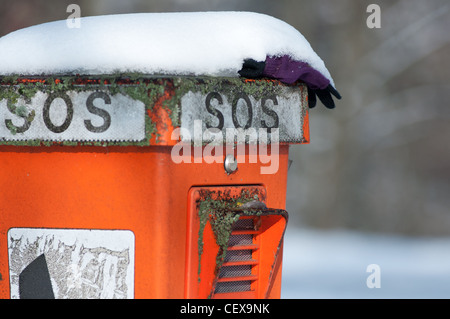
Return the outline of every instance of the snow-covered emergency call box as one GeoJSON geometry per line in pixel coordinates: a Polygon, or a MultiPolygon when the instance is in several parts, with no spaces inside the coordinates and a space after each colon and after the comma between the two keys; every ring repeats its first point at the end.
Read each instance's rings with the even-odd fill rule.
{"type": "MultiPolygon", "coordinates": [[[[289,144],[309,143],[308,86],[300,80],[289,84],[267,76],[238,76],[245,58],[260,60],[292,45],[292,38],[300,34],[278,20],[266,16],[247,13],[192,13],[188,14],[142,14],[84,18],[80,30],[68,30],[63,21],[36,26],[0,38],[0,284],[0,298],[280,298],[281,289],[282,248],[288,217],[285,207],[288,168],[289,144]],[[273,32],[279,32],[278,43],[273,32]]],[[[306,47],[291,48],[292,54],[313,51],[300,39],[306,47]]],[[[321,60],[312,55],[308,61],[321,69],[321,60]]]]}
{"type": "Polygon", "coordinates": [[[282,240],[288,216],[283,210],[285,201],[289,142],[304,143],[308,138],[306,92],[303,85],[287,86],[277,81],[216,78],[121,78],[87,77],[31,78],[3,78],[1,82],[0,149],[2,195],[0,202],[1,261],[0,265],[2,297],[51,296],[59,298],[136,298],[268,297],[280,297],[282,240]],[[233,144],[226,144],[227,135],[233,134],[233,144]],[[32,282],[37,280],[41,283],[40,292],[32,282]]]}

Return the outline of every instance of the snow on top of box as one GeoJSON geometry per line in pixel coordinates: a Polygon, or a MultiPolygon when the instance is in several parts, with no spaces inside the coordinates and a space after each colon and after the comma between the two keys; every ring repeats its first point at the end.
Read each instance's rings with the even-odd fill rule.
{"type": "Polygon", "coordinates": [[[287,23],[267,15],[247,12],[197,12],[195,13],[143,13],[99,16],[81,18],[80,28],[69,28],[66,20],[51,22],[30,27],[13,32],[0,38],[0,74],[5,75],[17,74],[26,75],[57,74],[107,74],[133,72],[150,74],[187,75],[237,76],[244,59],[250,58],[263,62],[266,56],[289,55],[293,58],[308,63],[332,81],[331,77],[323,62],[301,33],[287,23]]]}

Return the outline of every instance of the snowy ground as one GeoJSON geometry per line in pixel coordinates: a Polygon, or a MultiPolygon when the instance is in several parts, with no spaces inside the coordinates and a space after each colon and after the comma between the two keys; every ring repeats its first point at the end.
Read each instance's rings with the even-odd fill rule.
{"type": "Polygon", "coordinates": [[[283,265],[282,298],[290,299],[313,298],[365,298],[450,298],[450,238],[416,238],[395,236],[377,235],[345,231],[324,231],[288,228],[285,237],[283,265]],[[371,273],[365,271],[370,264],[377,264],[380,268],[380,288],[368,288],[366,282],[371,273]]]}

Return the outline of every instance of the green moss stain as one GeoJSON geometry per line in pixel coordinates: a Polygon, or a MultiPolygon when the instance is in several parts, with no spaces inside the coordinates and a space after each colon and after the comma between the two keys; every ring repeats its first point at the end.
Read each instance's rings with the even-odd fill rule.
{"type": "MultiPolygon", "coordinates": [[[[137,101],[143,102],[146,108],[147,113],[151,111],[156,102],[164,93],[167,80],[152,81],[134,74],[126,77],[116,75],[97,77],[79,77],[75,76],[51,77],[43,78],[36,81],[21,82],[19,77],[12,76],[0,78],[0,101],[6,99],[11,112],[23,118],[26,111],[26,107],[18,104],[20,98],[29,101],[34,97],[37,92],[41,92],[49,94],[56,92],[82,92],[96,90],[106,91],[111,95],[122,94],[128,96],[137,101]]],[[[123,146],[132,145],[144,146],[149,145],[149,141],[156,132],[156,125],[152,121],[146,114],[146,140],[135,142],[113,142],[103,141],[81,142],[65,141],[56,143],[58,145],[72,146],[81,145],[102,146],[118,144],[123,146]]],[[[51,141],[43,141],[27,140],[25,141],[8,141],[3,143],[7,144],[21,146],[29,145],[32,146],[50,146],[56,144],[51,141]]],[[[14,134],[16,129],[11,124],[8,128],[14,134]]],[[[34,110],[28,116],[31,121],[34,117],[34,110]]]]}
{"type": "Polygon", "coordinates": [[[263,80],[259,81],[251,81],[236,77],[237,78],[227,77],[177,77],[172,79],[175,93],[172,99],[166,100],[163,104],[169,111],[173,126],[175,127],[180,126],[181,106],[181,98],[189,92],[198,93],[205,95],[211,92],[218,92],[226,96],[226,98],[230,101],[239,93],[244,93],[258,100],[269,95],[278,95],[282,92],[280,83],[276,81],[267,81],[263,80]]]}
{"type": "Polygon", "coordinates": [[[240,194],[232,196],[229,192],[219,192],[205,191],[201,193],[201,198],[198,202],[198,215],[200,224],[198,238],[198,281],[200,281],[201,265],[201,260],[203,253],[203,236],[206,223],[210,222],[219,250],[216,259],[215,273],[217,274],[221,267],[226,256],[228,245],[232,230],[233,225],[242,215],[260,215],[262,211],[248,210],[241,210],[240,206],[250,201],[257,200],[262,200],[261,196],[256,189],[250,190],[242,190],[240,194]]]}
{"type": "MultiPolygon", "coordinates": [[[[189,92],[205,94],[212,92],[218,92],[231,99],[239,93],[244,93],[258,99],[268,95],[277,95],[281,93],[281,84],[276,81],[251,81],[240,78],[208,77],[158,77],[141,74],[112,74],[114,75],[90,76],[65,76],[43,77],[23,80],[18,76],[0,77],[0,101],[6,99],[14,111],[19,116],[25,112],[25,107],[16,105],[21,97],[28,102],[40,91],[46,93],[75,91],[76,92],[99,90],[105,91],[112,95],[121,94],[128,96],[137,101],[141,101],[145,104],[147,112],[146,117],[146,140],[135,142],[88,142],[76,143],[76,145],[99,145],[103,146],[116,144],[125,146],[132,145],[147,146],[152,137],[158,137],[159,133],[156,129],[156,125],[149,116],[156,102],[168,92],[173,95],[163,101],[162,106],[168,113],[173,127],[179,127],[181,115],[181,98],[189,92]]],[[[1,143],[17,145],[36,145],[35,141],[5,141],[1,143]]],[[[73,145],[73,142],[59,142],[58,145],[73,145]]]]}
{"type": "Polygon", "coordinates": [[[37,86],[33,86],[23,85],[24,84],[17,86],[2,86],[0,90],[0,101],[4,99],[10,101],[12,105],[16,105],[21,97],[27,100],[31,99],[38,92],[39,88],[37,86]]]}

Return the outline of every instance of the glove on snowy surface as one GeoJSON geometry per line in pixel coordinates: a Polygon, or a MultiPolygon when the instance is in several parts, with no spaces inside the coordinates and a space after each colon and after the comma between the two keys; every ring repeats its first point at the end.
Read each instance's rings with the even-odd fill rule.
{"type": "Polygon", "coordinates": [[[242,69],[238,72],[242,77],[255,78],[268,77],[277,79],[286,84],[291,84],[297,81],[302,81],[308,86],[309,107],[312,108],[316,105],[316,95],[326,107],[331,109],[335,107],[332,95],[341,100],[341,95],[331,84],[329,79],[319,72],[304,62],[292,60],[289,56],[284,55],[280,57],[267,57],[264,62],[259,62],[252,59],[245,60],[242,69]]]}

